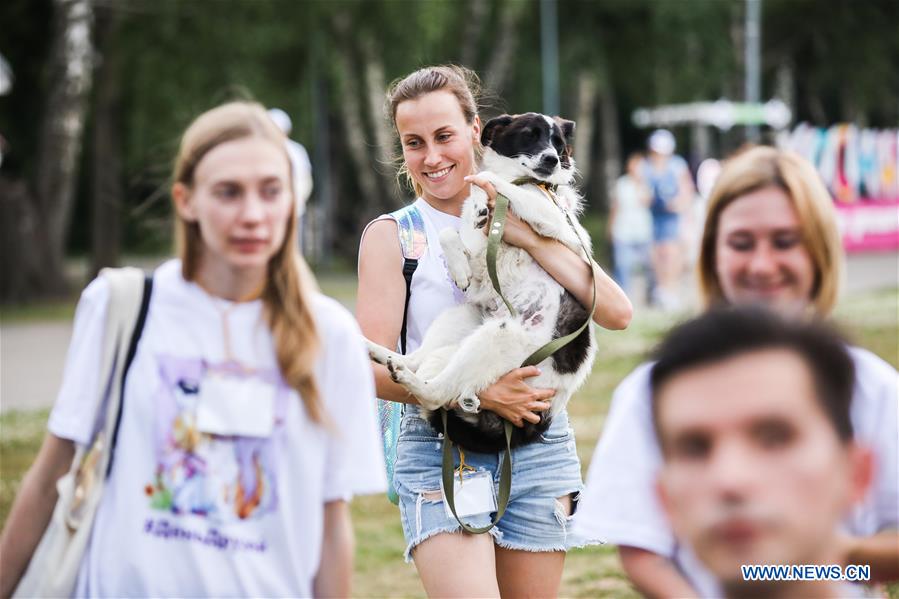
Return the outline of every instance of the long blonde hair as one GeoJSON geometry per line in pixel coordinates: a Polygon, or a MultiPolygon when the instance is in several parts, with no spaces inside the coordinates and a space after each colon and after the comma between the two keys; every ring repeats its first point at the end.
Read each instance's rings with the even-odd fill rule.
{"type": "Polygon", "coordinates": [[[815,278],[811,301],[817,315],[823,317],[828,315],[837,301],[843,268],[843,251],[832,200],[816,169],[798,154],[766,146],[759,146],[744,151],[727,160],[711,192],[700,248],[698,270],[701,295],[707,307],[727,302],[718,277],[716,265],[716,246],[720,217],[723,211],[732,201],[751,192],[772,186],[781,189],[789,198],[798,216],[803,244],[809,253],[815,270],[815,278]]]}
{"type": "MultiPolygon", "coordinates": [[[[311,308],[310,295],[317,287],[315,280],[298,250],[296,214],[296,198],[292,198],[286,233],[282,245],[268,262],[265,286],[261,296],[274,341],[278,366],[285,381],[300,394],[308,415],[314,422],[324,422],[324,414],[314,373],[314,367],[320,344],[311,308]]],[[[203,113],[192,122],[183,135],[174,167],[173,181],[192,189],[196,168],[206,154],[220,144],[248,137],[258,137],[270,141],[283,148],[285,159],[289,161],[286,149],[286,136],[273,122],[262,105],[252,102],[237,101],[224,104],[203,113]]],[[[198,223],[185,221],[179,214],[175,221],[177,253],[181,259],[183,277],[189,281],[195,281],[204,245],[198,223]]],[[[287,186],[293,196],[293,181],[287,186]]]]}
{"type": "MultiPolygon", "coordinates": [[[[479,78],[473,70],[457,65],[440,65],[424,67],[392,82],[388,88],[386,95],[386,111],[395,132],[396,130],[396,114],[399,104],[408,100],[413,100],[434,91],[447,91],[453,94],[458,101],[466,123],[470,126],[478,115],[478,101],[481,91],[479,78]]],[[[398,177],[404,177],[418,196],[422,196],[422,187],[414,180],[400,154],[399,162],[398,177]]],[[[474,144],[475,161],[479,160],[483,151],[479,142],[474,144]]]]}

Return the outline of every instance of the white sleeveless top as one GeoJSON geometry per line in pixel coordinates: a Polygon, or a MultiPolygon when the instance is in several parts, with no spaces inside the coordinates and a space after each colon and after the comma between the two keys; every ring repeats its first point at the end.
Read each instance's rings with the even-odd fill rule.
{"type": "MultiPolygon", "coordinates": [[[[424,336],[434,319],[446,309],[463,302],[464,296],[452,281],[448,273],[442,248],[439,239],[439,232],[448,227],[458,231],[461,224],[461,218],[438,210],[421,198],[417,198],[413,204],[419,211],[424,222],[428,248],[420,259],[412,278],[411,293],[407,316],[407,353],[419,347],[424,336]]],[[[374,222],[392,217],[386,214],[379,217],[374,222]]],[[[396,268],[402,269],[402,260],[396,268]]]]}

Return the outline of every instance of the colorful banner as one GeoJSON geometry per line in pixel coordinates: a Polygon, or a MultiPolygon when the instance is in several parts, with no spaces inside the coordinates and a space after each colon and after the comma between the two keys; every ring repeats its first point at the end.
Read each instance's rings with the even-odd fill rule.
{"type": "Polygon", "coordinates": [[[826,129],[800,124],[790,133],[783,135],[779,140],[780,146],[797,152],[814,164],[834,198],[845,249],[851,251],[899,250],[899,129],[863,129],[851,124],[838,124],[826,129]]]}
{"type": "Polygon", "coordinates": [[[899,249],[899,200],[877,201],[861,200],[853,203],[836,202],[837,218],[845,251],[850,252],[882,251],[899,249]]]}

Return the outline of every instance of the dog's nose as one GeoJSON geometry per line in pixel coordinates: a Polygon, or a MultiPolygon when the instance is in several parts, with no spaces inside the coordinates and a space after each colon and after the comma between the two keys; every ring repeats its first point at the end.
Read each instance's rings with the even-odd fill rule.
{"type": "Polygon", "coordinates": [[[541,166],[548,168],[553,168],[558,164],[559,160],[555,155],[547,154],[549,155],[544,155],[541,159],[541,166]]]}

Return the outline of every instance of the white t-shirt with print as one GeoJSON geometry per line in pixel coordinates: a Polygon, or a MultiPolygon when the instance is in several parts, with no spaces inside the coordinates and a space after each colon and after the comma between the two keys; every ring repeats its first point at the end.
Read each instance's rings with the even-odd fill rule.
{"type": "MultiPolygon", "coordinates": [[[[354,319],[336,301],[315,293],[311,299],[321,347],[316,366],[316,382],[330,424],[323,426],[309,420],[298,393],[287,386],[279,375],[272,336],[263,316],[262,301],[233,304],[213,298],[198,286],[182,279],[180,261],[172,260],[157,269],[145,327],[126,381],[121,424],[111,474],[99,508],[90,544],[80,571],[77,596],[310,596],[321,555],[324,503],[335,500],[349,500],[353,495],[383,492],[386,485],[369,360],[354,319]],[[273,429],[269,436],[216,435],[198,432],[195,410],[205,381],[216,375],[232,376],[273,398],[273,429]],[[225,353],[223,318],[227,318],[233,362],[225,353]]],[[[89,409],[98,390],[97,367],[109,294],[108,284],[100,277],[85,289],[78,308],[61,391],[50,417],[49,429],[54,435],[83,444],[91,439],[95,416],[89,409]]]]}
{"type": "MultiPolygon", "coordinates": [[[[674,537],[654,489],[662,458],[653,427],[649,375],[653,364],[645,362],[623,380],[614,392],[609,414],[590,464],[585,491],[574,519],[577,533],[601,538],[611,544],[637,547],[671,558],[702,596],[721,596],[714,579],[690,549],[674,537]]],[[[899,375],[891,366],[867,350],[851,346],[849,350],[855,366],[856,380],[850,411],[855,439],[873,450],[875,457],[874,485],[862,504],[856,507],[844,523],[845,530],[851,534],[864,536],[899,527],[899,460],[899,424],[896,419],[899,402],[899,375]]]]}

